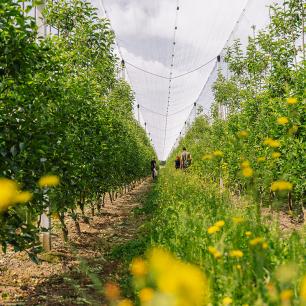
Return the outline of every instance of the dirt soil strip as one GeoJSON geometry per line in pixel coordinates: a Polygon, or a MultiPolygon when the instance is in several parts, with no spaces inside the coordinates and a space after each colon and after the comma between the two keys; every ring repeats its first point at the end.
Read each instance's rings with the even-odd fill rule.
{"type": "MultiPolygon", "coordinates": [[[[107,261],[106,256],[113,247],[123,244],[135,238],[146,217],[142,214],[133,214],[134,209],[141,207],[152,185],[151,179],[147,179],[136,187],[132,191],[118,199],[111,204],[109,200],[106,200],[105,206],[99,215],[90,218],[89,224],[80,221],[82,233],[80,237],[76,232],[73,220],[66,220],[69,231],[69,243],[64,243],[61,237],[61,231],[56,221],[54,225],[52,240],[52,251],[38,255],[42,262],[38,265],[29,260],[25,252],[17,253],[10,251],[6,254],[0,253],[0,305],[105,305],[101,294],[93,289],[92,281],[80,270],[80,259],[88,264],[88,267],[96,273],[103,283],[110,279],[114,280],[118,276],[117,269],[118,263],[107,261]],[[89,300],[93,298],[94,302],[89,300]]],[[[89,209],[85,215],[90,216],[89,209]]]]}

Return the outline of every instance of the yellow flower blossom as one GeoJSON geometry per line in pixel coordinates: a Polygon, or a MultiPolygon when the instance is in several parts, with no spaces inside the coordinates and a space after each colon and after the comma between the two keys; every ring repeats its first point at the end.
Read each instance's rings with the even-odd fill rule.
{"type": "Polygon", "coordinates": [[[247,131],[243,130],[239,132],[238,133],[238,137],[243,138],[244,138],[248,137],[249,133],[247,131]]]}
{"type": "Polygon", "coordinates": [[[218,157],[223,157],[224,155],[222,151],[218,150],[217,150],[213,152],[213,156],[218,157]]]}
{"type": "Polygon", "coordinates": [[[251,240],[250,241],[250,245],[254,246],[263,242],[264,239],[261,237],[257,237],[251,240]]]}
{"type": "Polygon", "coordinates": [[[217,221],[214,225],[220,228],[222,228],[225,224],[226,223],[222,220],[218,220],[220,221],[217,221]]]}
{"type": "Polygon", "coordinates": [[[278,123],[276,124],[283,125],[284,125],[288,123],[289,121],[287,117],[280,117],[278,118],[277,118],[276,122],[278,123]]]}
{"type": "Polygon", "coordinates": [[[239,224],[244,222],[244,218],[239,216],[237,217],[233,217],[232,219],[235,224],[239,224]]]}
{"type": "Polygon", "coordinates": [[[267,138],[266,140],[265,138],[264,144],[269,146],[273,148],[277,148],[280,147],[281,144],[280,143],[278,140],[275,140],[271,138],[267,138]]]}
{"type": "Polygon", "coordinates": [[[15,200],[17,195],[18,195],[18,187],[17,183],[9,179],[4,178],[0,178],[0,212],[6,210],[10,205],[15,204],[15,200]]]}
{"type": "Polygon", "coordinates": [[[235,266],[237,270],[241,270],[242,269],[241,264],[240,266],[239,264],[235,266]]]}
{"type": "Polygon", "coordinates": [[[132,274],[136,277],[141,277],[146,275],[147,273],[147,265],[145,261],[143,259],[139,258],[136,258],[132,261],[130,269],[132,274]]]}
{"type": "Polygon", "coordinates": [[[169,253],[161,249],[157,248],[150,252],[148,263],[150,270],[156,279],[157,288],[160,293],[165,294],[172,298],[179,299],[178,305],[188,305],[201,306],[208,303],[209,293],[208,283],[200,268],[190,264],[184,263],[173,256],[169,253]]]}
{"type": "Polygon", "coordinates": [[[124,300],[119,301],[117,305],[118,306],[133,306],[133,304],[131,300],[127,299],[122,299],[124,300]]]}
{"type": "Polygon", "coordinates": [[[280,117],[278,118],[277,119],[277,123],[280,125],[286,125],[289,121],[287,117],[280,117]]]}
{"type": "Polygon", "coordinates": [[[263,250],[264,249],[267,249],[268,247],[268,243],[266,242],[265,241],[262,245],[263,250]]]}
{"type": "Polygon", "coordinates": [[[302,301],[305,302],[306,302],[306,275],[305,275],[302,280],[300,288],[300,296],[302,301]]]}
{"type": "Polygon", "coordinates": [[[249,177],[253,176],[254,171],[253,170],[252,168],[248,167],[244,168],[242,170],[242,175],[245,177],[249,177]]]}
{"type": "Polygon", "coordinates": [[[292,190],[293,186],[292,183],[282,180],[278,180],[280,181],[276,181],[271,184],[271,190],[274,191],[288,191],[292,190]]]}
{"type": "Polygon", "coordinates": [[[212,160],[213,159],[213,155],[211,154],[207,154],[203,156],[202,159],[203,160],[212,160]]]}
{"type": "Polygon", "coordinates": [[[244,169],[245,168],[249,168],[250,166],[250,162],[248,161],[243,161],[241,164],[241,168],[244,169]]]}
{"type": "Polygon", "coordinates": [[[263,162],[267,159],[264,157],[258,157],[257,160],[257,162],[263,162]]]}
{"type": "Polygon", "coordinates": [[[287,290],[283,290],[280,294],[280,297],[283,302],[286,301],[292,300],[291,299],[293,296],[293,291],[290,289],[285,289],[287,290]]]}
{"type": "Polygon", "coordinates": [[[287,102],[289,105],[293,105],[297,103],[297,101],[298,103],[297,98],[293,97],[289,97],[288,99],[287,97],[287,102]]]}
{"type": "Polygon", "coordinates": [[[208,231],[207,229],[208,234],[213,234],[219,231],[220,231],[220,227],[214,225],[210,227],[209,226],[208,231]]]}
{"type": "Polygon", "coordinates": [[[272,158],[276,159],[280,157],[281,155],[281,153],[279,152],[273,152],[272,154],[272,158]]]}
{"type": "Polygon", "coordinates": [[[231,305],[233,301],[232,298],[228,297],[223,298],[223,301],[222,302],[224,306],[231,305]]]}
{"type": "Polygon", "coordinates": [[[15,199],[16,203],[26,203],[30,201],[32,199],[33,195],[31,192],[25,191],[24,192],[20,192],[16,197],[15,199]]]}
{"type": "Polygon", "coordinates": [[[245,234],[246,237],[250,237],[252,234],[252,232],[250,231],[246,231],[245,234]]]}
{"type": "Polygon", "coordinates": [[[59,177],[55,175],[48,175],[41,177],[38,182],[38,185],[41,187],[53,187],[59,185],[60,181],[59,177]]]}
{"type": "Polygon", "coordinates": [[[152,300],[154,296],[154,290],[151,288],[143,288],[139,293],[139,298],[142,303],[147,303],[151,301],[152,301],[152,300]]]}
{"type": "Polygon", "coordinates": [[[209,246],[208,249],[209,253],[210,253],[217,259],[221,257],[222,257],[222,253],[216,248],[212,246],[209,246]]]}
{"type": "Polygon", "coordinates": [[[231,256],[229,257],[234,257],[239,258],[243,257],[244,254],[243,253],[241,250],[233,250],[231,251],[230,251],[229,255],[231,256]]]}

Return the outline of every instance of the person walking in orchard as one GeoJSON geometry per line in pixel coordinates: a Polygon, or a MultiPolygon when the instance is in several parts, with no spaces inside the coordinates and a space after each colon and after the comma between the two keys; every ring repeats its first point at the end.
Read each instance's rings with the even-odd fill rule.
{"type": "Polygon", "coordinates": [[[157,175],[157,168],[156,170],[157,164],[155,159],[154,157],[151,161],[151,169],[153,181],[156,177],[157,175]]]}
{"type": "Polygon", "coordinates": [[[181,169],[183,169],[183,170],[187,168],[191,163],[191,154],[188,152],[187,151],[186,147],[183,147],[183,151],[181,155],[181,169]]]}

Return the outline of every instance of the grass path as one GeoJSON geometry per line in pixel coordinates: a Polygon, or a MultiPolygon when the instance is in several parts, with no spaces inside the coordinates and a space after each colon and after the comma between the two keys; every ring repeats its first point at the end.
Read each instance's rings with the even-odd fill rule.
{"type": "MultiPolygon", "coordinates": [[[[118,250],[131,242],[137,237],[139,229],[147,217],[142,213],[141,208],[151,188],[151,180],[147,179],[130,192],[117,199],[112,205],[108,200],[100,215],[90,217],[90,224],[81,222],[81,236],[77,235],[72,220],[67,221],[69,232],[69,243],[64,244],[61,238],[61,234],[58,224],[55,223],[55,228],[52,240],[53,245],[52,252],[40,254],[41,264],[37,265],[30,261],[25,253],[8,252],[7,254],[0,254],[0,305],[104,305],[101,288],[105,282],[110,281],[120,282],[126,263],[118,250]],[[117,250],[117,256],[111,256],[112,250],[117,250]]],[[[91,215],[88,210],[86,215],[91,215]]]]}

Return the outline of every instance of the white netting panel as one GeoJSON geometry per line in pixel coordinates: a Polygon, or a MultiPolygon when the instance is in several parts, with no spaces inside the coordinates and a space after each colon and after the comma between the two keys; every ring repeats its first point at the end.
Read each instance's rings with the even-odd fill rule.
{"type": "MultiPolygon", "coordinates": [[[[141,124],[146,127],[159,158],[166,159],[172,148],[177,142],[180,135],[183,135],[187,126],[195,117],[195,102],[203,107],[206,114],[210,114],[210,107],[214,99],[212,90],[212,86],[217,76],[217,70],[221,69],[226,75],[227,71],[226,65],[222,60],[224,48],[230,45],[238,37],[244,45],[247,41],[248,35],[252,34],[252,25],[256,25],[256,31],[265,26],[269,20],[269,11],[268,6],[273,2],[269,0],[237,0],[233,1],[219,0],[153,0],[149,1],[137,0],[92,0],[92,4],[97,7],[101,16],[108,16],[116,35],[120,53],[126,63],[127,77],[133,88],[139,108],[141,124]],[[217,63],[217,55],[221,55],[221,62],[217,63]]],[[[135,114],[138,118],[138,110],[136,105],[135,114]]]]}

